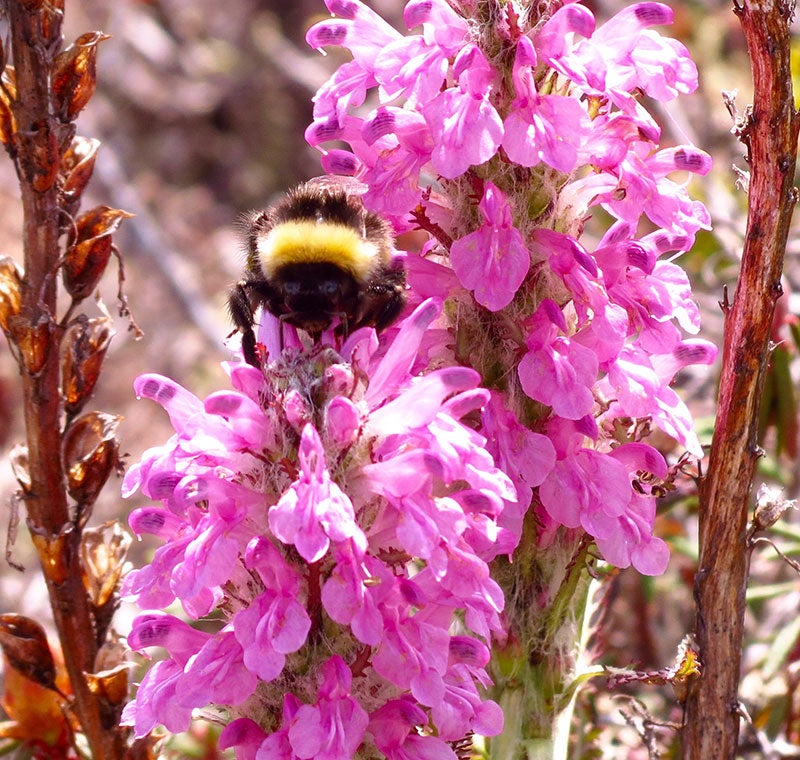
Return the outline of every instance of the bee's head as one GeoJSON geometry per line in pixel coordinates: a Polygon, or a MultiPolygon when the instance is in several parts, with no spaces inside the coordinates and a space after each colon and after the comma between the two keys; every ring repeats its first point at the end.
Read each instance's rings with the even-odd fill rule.
{"type": "Polygon", "coordinates": [[[285,265],[278,270],[272,280],[273,287],[282,295],[282,318],[291,324],[301,328],[313,335],[317,335],[327,329],[335,317],[342,317],[355,312],[360,290],[358,282],[346,270],[327,262],[292,264],[285,265]]]}

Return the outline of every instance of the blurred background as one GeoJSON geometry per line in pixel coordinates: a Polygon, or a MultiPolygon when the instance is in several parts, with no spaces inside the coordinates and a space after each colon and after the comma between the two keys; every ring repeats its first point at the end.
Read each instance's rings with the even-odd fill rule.
{"type": "MultiPolygon", "coordinates": [[[[125,320],[119,320],[93,408],[126,417],[119,430],[122,451],[135,463],[145,449],[162,444],[172,433],[165,413],[152,402],[135,400],[131,382],[147,371],[168,375],[201,397],[227,384],[219,363],[229,357],[223,343],[231,328],[225,305],[227,287],[240,275],[244,257],[235,222],[242,213],[266,205],[293,184],[321,173],[316,153],[305,145],[303,133],[311,118],[311,96],[344,58],[332,53],[325,57],[305,47],[305,29],[328,14],[321,0],[140,0],[66,0],[66,42],[92,29],[113,35],[99,46],[97,92],[78,120],[78,133],[103,142],[83,208],[104,204],[134,213],[114,236],[125,260],[126,289],[131,309],[145,337],[136,341],[125,320]]],[[[746,168],[742,147],[731,134],[733,120],[721,97],[728,91],[742,112],[751,100],[749,65],[739,25],[727,0],[699,2],[673,2],[675,25],[660,32],[678,37],[688,46],[700,71],[700,91],[653,110],[664,129],[664,145],[692,142],[710,152],[716,161],[712,173],[694,184],[693,193],[708,205],[715,226],[682,261],[690,273],[704,317],[703,336],[720,344],[722,286],[733,288],[745,225],[746,203],[732,167],[746,168]]],[[[653,669],[671,665],[682,636],[692,627],[691,586],[696,550],[693,486],[689,478],[660,516],[659,533],[670,541],[674,555],[664,578],[648,579],[623,571],[608,585],[601,642],[606,663],[653,669]]],[[[771,552],[753,561],[761,589],[752,602],[744,685],[758,728],[797,740],[796,694],[800,593],[795,574],[771,552]],[[775,649],[778,631],[784,643],[775,649]]],[[[637,717],[630,693],[605,694],[601,686],[583,698],[576,719],[604,732],[577,749],[576,757],[648,757],[644,736],[649,730],[667,747],[662,730],[637,717]]],[[[764,406],[773,416],[765,428],[765,477],[786,487],[789,497],[797,494],[797,408],[786,405],[786,392],[794,401],[794,383],[788,373],[780,406],[774,398],[764,406]]],[[[15,485],[7,459],[9,449],[23,437],[17,370],[4,345],[0,350],[0,502],[9,516],[15,485]]],[[[48,620],[47,603],[29,546],[23,523],[10,553],[28,569],[22,574],[4,565],[0,573],[2,607],[48,620]]],[[[21,260],[19,189],[11,161],[0,155],[0,252],[21,260]]],[[[710,441],[717,367],[681,374],[682,392],[698,418],[704,443],[710,441]]],[[[146,501],[136,496],[126,503],[119,495],[119,481],[109,482],[92,521],[121,519],[146,501]]],[[[787,373],[794,367],[793,314],[798,311],[789,295],[784,299],[786,322],[776,325],[776,338],[785,342],[787,373]]],[[[635,694],[663,719],[679,720],[669,693],[635,694]]],[[[399,29],[403,29],[401,0],[373,0],[367,3],[399,29]]],[[[102,300],[115,315],[117,286],[113,260],[102,287],[102,300]]],[[[619,0],[588,2],[600,22],[628,4],[619,0]]],[[[794,236],[787,259],[787,295],[797,283],[797,244],[794,236]]],[[[782,548],[790,554],[800,548],[800,535],[788,525],[782,548]]],[[[137,544],[134,557],[145,557],[149,547],[137,544]]],[[[748,740],[759,753],[756,729],[748,740]]]]}

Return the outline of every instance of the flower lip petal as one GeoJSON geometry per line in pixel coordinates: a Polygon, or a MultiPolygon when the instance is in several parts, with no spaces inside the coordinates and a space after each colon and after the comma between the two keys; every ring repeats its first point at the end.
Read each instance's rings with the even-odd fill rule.
{"type": "Polygon", "coordinates": [[[366,426],[372,431],[398,432],[424,426],[429,423],[440,410],[445,399],[452,394],[475,389],[481,379],[476,371],[466,367],[453,366],[434,371],[419,380],[410,388],[406,390],[393,400],[373,412],[366,426]]]}
{"type": "Polygon", "coordinates": [[[665,4],[654,2],[644,2],[634,6],[631,8],[636,18],[643,27],[658,25],[668,25],[672,24],[674,18],[674,14],[671,8],[665,4]]]}
{"type": "Polygon", "coordinates": [[[711,167],[712,163],[711,157],[704,151],[697,150],[686,146],[675,149],[674,159],[676,168],[690,171],[697,174],[703,175],[707,174],[711,167]]]}
{"type": "Polygon", "coordinates": [[[349,0],[326,0],[326,6],[330,13],[345,19],[351,20],[355,18],[358,12],[359,8],[358,4],[349,0]]]}
{"type": "Polygon", "coordinates": [[[128,519],[128,523],[132,531],[138,536],[144,533],[155,535],[166,539],[177,535],[179,528],[183,525],[183,521],[171,512],[158,507],[144,507],[132,511],[128,519]]]}
{"type": "Polygon", "coordinates": [[[356,176],[362,164],[358,158],[352,153],[348,151],[339,149],[331,149],[326,152],[321,159],[321,163],[326,173],[342,176],[356,176]]]}
{"type": "Polygon", "coordinates": [[[433,4],[432,0],[411,0],[406,4],[403,15],[406,25],[409,30],[426,22],[429,20],[433,4]]]}
{"type": "Polygon", "coordinates": [[[134,382],[134,389],[138,398],[148,398],[160,404],[169,414],[171,423],[176,430],[180,430],[192,416],[202,412],[202,404],[196,396],[169,378],[156,374],[142,374],[134,382]]]}
{"type": "Polygon", "coordinates": [[[367,403],[373,407],[396,391],[399,386],[407,381],[409,370],[415,358],[425,331],[430,324],[441,312],[442,303],[440,299],[429,298],[417,307],[411,315],[401,323],[400,331],[395,337],[378,366],[372,373],[366,396],[367,403]]]}
{"type": "Polygon", "coordinates": [[[335,46],[343,46],[347,40],[349,24],[345,21],[340,19],[330,19],[318,23],[309,28],[306,34],[306,42],[313,49],[318,50],[324,47],[335,46]]]}

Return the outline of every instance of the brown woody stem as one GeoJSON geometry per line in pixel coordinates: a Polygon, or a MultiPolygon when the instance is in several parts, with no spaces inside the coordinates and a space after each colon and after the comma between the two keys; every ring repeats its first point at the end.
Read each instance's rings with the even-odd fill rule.
{"type": "Polygon", "coordinates": [[[6,9],[9,22],[17,94],[12,103],[17,127],[10,150],[15,160],[20,181],[24,218],[24,279],[22,287],[22,309],[13,331],[20,349],[30,485],[25,497],[29,527],[40,557],[74,697],[72,707],[89,744],[93,760],[107,760],[124,757],[124,735],[109,718],[100,697],[90,690],[84,673],[93,673],[98,645],[89,598],[83,584],[80,554],[80,532],[70,519],[61,449],[63,413],[60,389],[60,332],[56,325],[56,286],[59,228],[62,219],[56,183],[60,159],[60,145],[67,137],[69,126],[56,119],[49,76],[53,59],[60,45],[60,19],[62,3],[7,0],[6,9]]]}
{"type": "Polygon", "coordinates": [[[702,677],[687,698],[682,757],[693,760],[736,758],[739,725],[738,696],[748,562],[746,526],[756,465],[760,454],[757,439],[759,405],[769,356],[769,339],[775,304],[782,291],[780,282],[786,242],[797,190],[792,185],[795,168],[799,120],[793,105],[789,29],[793,4],[779,0],[748,0],[733,8],[743,27],[751,60],[754,80],[754,103],[739,134],[748,151],[750,170],[748,223],[740,275],[733,303],[723,305],[726,319],[722,370],[716,422],[707,476],[701,485],[700,564],[694,585],[697,610],[696,633],[702,664],[702,677]]]}

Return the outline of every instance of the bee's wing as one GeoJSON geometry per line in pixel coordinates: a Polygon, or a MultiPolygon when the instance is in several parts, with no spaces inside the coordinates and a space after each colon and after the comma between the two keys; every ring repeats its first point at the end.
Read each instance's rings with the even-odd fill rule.
{"type": "Polygon", "coordinates": [[[318,188],[322,190],[327,191],[334,189],[343,189],[348,195],[355,196],[361,196],[367,191],[368,187],[366,184],[354,177],[342,175],[323,175],[309,180],[304,185],[318,188]]]}

